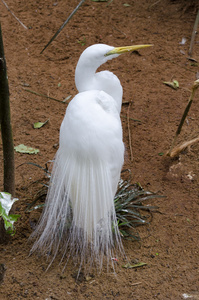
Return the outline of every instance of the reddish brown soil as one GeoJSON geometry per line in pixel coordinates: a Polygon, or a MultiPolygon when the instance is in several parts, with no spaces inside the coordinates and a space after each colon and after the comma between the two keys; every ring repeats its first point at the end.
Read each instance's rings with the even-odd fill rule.
{"type": "MultiPolygon", "coordinates": [[[[166,152],[169,148],[190,94],[189,90],[199,71],[198,63],[193,63],[187,59],[191,36],[196,14],[193,8],[187,9],[181,1],[127,0],[113,0],[109,6],[105,1],[100,3],[87,1],[76,14],[48,49],[40,56],[40,51],[73,10],[79,1],[53,0],[28,1],[24,0],[16,1],[8,0],[7,4],[16,15],[29,29],[24,29],[8,11],[1,1],[0,6],[0,15],[2,26],[5,52],[7,60],[14,141],[15,146],[22,143],[40,149],[37,155],[15,153],[16,169],[16,195],[19,199],[16,208],[21,217],[16,226],[16,235],[5,244],[0,246],[0,262],[6,266],[5,276],[0,288],[0,298],[6,300],[29,299],[184,299],[182,294],[187,293],[194,299],[199,299],[199,178],[199,144],[193,145],[174,160],[158,154],[166,152]],[[124,102],[132,101],[129,114],[131,118],[137,119],[142,122],[130,121],[130,132],[127,125],[128,104],[124,104],[121,112],[126,149],[125,167],[132,171],[132,182],[139,182],[145,189],[167,196],[163,199],[155,199],[148,203],[159,206],[159,213],[154,213],[150,225],[139,228],[141,242],[124,241],[124,247],[131,262],[140,261],[148,264],[144,267],[136,269],[122,269],[123,262],[119,260],[117,275],[103,273],[75,282],[73,267],[71,261],[63,273],[57,260],[46,273],[47,262],[39,256],[28,256],[31,246],[28,239],[32,231],[31,224],[38,219],[41,211],[29,213],[25,211],[28,203],[32,202],[36,193],[42,187],[35,181],[43,179],[43,171],[31,165],[20,165],[27,162],[33,162],[44,166],[46,162],[54,157],[59,136],[59,129],[67,105],[34,95],[24,90],[29,89],[62,100],[69,95],[75,96],[74,72],[77,61],[84,48],[95,43],[104,43],[116,46],[147,43],[155,44],[152,48],[142,50],[137,54],[127,54],[109,62],[102,67],[112,71],[119,77],[124,89],[124,102]],[[163,81],[171,81],[177,79],[181,87],[177,91],[163,84],[163,81]],[[33,129],[33,122],[49,120],[40,130],[33,129]],[[132,142],[133,161],[130,153],[129,132],[132,142]],[[183,37],[187,39],[185,45],[179,45],[183,37]]],[[[196,95],[178,142],[189,140],[199,135],[199,90],[196,95]]],[[[199,61],[199,39],[196,34],[192,57],[199,61]]]]}

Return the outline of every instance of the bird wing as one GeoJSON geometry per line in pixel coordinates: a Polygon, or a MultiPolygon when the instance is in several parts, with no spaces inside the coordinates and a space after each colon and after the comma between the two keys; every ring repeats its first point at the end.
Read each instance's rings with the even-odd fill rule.
{"type": "Polygon", "coordinates": [[[85,159],[88,155],[90,159],[100,159],[107,162],[114,152],[119,148],[121,151],[117,150],[120,157],[123,151],[122,130],[120,118],[116,108],[115,100],[109,95],[102,91],[87,91],[77,94],[70,103],[66,111],[66,113],[60,129],[60,147],[63,147],[69,151],[75,152],[79,156],[85,159]]]}
{"type": "Polygon", "coordinates": [[[102,91],[88,91],[77,94],[70,103],[67,109],[60,131],[60,147],[69,157],[72,153],[74,158],[80,161],[87,161],[94,165],[98,162],[103,163],[110,174],[111,181],[112,195],[114,197],[117,187],[123,162],[124,152],[124,145],[122,139],[122,129],[121,122],[114,99],[109,95],[102,91]]]}

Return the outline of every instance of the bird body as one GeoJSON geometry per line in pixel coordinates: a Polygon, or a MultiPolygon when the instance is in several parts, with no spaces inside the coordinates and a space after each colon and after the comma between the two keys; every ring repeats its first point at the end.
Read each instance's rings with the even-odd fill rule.
{"type": "Polygon", "coordinates": [[[79,93],[69,105],[60,130],[60,148],[66,156],[71,158],[71,167],[77,165],[78,170],[73,173],[79,174],[80,180],[85,181],[88,177],[92,177],[84,183],[84,187],[80,188],[81,184],[75,177],[73,180],[73,189],[70,196],[73,213],[77,221],[79,214],[79,207],[82,206],[81,212],[82,217],[79,221],[78,227],[86,229],[85,231],[91,236],[92,230],[95,226],[90,225],[97,223],[106,215],[112,213],[113,208],[113,199],[116,191],[121,169],[123,164],[124,150],[124,146],[122,140],[122,130],[121,123],[114,98],[102,91],[95,90],[79,93]],[[86,198],[86,202],[83,198],[85,197],[83,191],[88,188],[93,192],[86,192],[85,194],[91,193],[86,198]],[[87,216],[86,221],[86,227],[84,228],[83,222],[83,216],[87,216]],[[107,191],[103,192],[110,197],[102,196],[102,191],[105,186],[107,191]],[[103,182],[107,176],[106,184],[103,182]],[[74,138],[78,136],[78,139],[74,138]]]}
{"type": "Polygon", "coordinates": [[[114,205],[114,199],[124,159],[124,145],[122,139],[122,129],[120,115],[123,91],[119,80],[113,73],[106,71],[96,72],[99,66],[108,60],[116,57],[121,53],[129,51],[129,47],[117,48],[101,44],[88,47],[81,55],[76,68],[75,77],[76,86],[79,92],[68,105],[60,130],[59,148],[56,154],[45,208],[38,226],[34,234],[37,238],[31,251],[39,250],[45,253],[54,251],[54,258],[61,247],[63,252],[80,257],[80,267],[87,262],[91,264],[96,261],[101,270],[104,254],[109,262],[116,248],[122,251],[122,244],[117,222],[114,205]]]}

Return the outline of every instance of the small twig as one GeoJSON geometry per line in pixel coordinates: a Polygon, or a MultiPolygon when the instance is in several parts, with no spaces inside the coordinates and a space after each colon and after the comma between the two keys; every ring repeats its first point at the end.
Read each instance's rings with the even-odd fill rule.
{"type": "Polygon", "coordinates": [[[27,89],[23,89],[26,91],[41,97],[44,97],[58,102],[65,103],[64,99],[63,101],[61,100],[56,99],[48,96],[44,94],[41,94],[34,91],[27,89]]]}
{"type": "Polygon", "coordinates": [[[41,54],[43,53],[45,49],[49,46],[58,35],[61,31],[66,25],[72,17],[77,11],[80,7],[85,1],[86,0],[81,0],[80,2],[70,15],[67,19],[58,30],[46,45],[40,53],[41,54]]]}
{"type": "Polygon", "coordinates": [[[194,144],[195,143],[199,142],[199,137],[196,138],[191,140],[183,143],[183,144],[177,146],[171,151],[170,156],[172,158],[173,158],[179,155],[179,153],[186,149],[188,147],[194,144]]]}
{"type": "MultiPolygon", "coordinates": [[[[140,122],[141,123],[143,121],[129,117],[129,120],[132,120],[136,122],[140,122]]],[[[122,115],[119,117],[126,118],[127,120],[127,116],[122,115]]]]}
{"type": "Polygon", "coordinates": [[[149,6],[149,10],[151,8],[160,2],[162,0],[159,0],[149,6]]]}
{"type": "Polygon", "coordinates": [[[185,109],[179,125],[177,129],[176,134],[171,145],[169,152],[166,154],[169,156],[171,156],[171,153],[173,149],[176,142],[177,138],[178,137],[180,133],[185,120],[188,113],[190,109],[191,105],[193,101],[194,96],[196,91],[199,86],[199,80],[196,80],[193,85],[191,90],[191,94],[187,105],[185,109]]]}
{"type": "Polygon", "coordinates": [[[111,27],[116,30],[125,36],[126,36],[126,33],[123,32],[114,26],[111,27]]]}
{"type": "Polygon", "coordinates": [[[133,161],[133,156],[132,147],[131,138],[130,123],[129,113],[132,102],[130,102],[128,107],[127,114],[127,123],[128,129],[129,141],[130,153],[131,161],[133,161]]]}
{"type": "Polygon", "coordinates": [[[7,9],[19,23],[27,30],[29,29],[19,20],[19,17],[18,19],[15,15],[10,9],[4,0],[1,0],[6,7],[7,9]]]}
{"type": "Polygon", "coordinates": [[[198,11],[194,25],[192,33],[191,41],[190,43],[190,47],[188,53],[191,58],[192,55],[193,46],[194,42],[195,36],[197,32],[197,29],[199,21],[199,9],[198,11]]]}
{"type": "Polygon", "coordinates": [[[108,7],[113,1],[114,0],[110,0],[107,4],[106,7],[108,7]]]}
{"type": "MultiPolygon", "coordinates": [[[[46,173],[47,173],[51,174],[50,173],[48,169],[47,165],[48,161],[46,164],[45,168],[35,163],[31,162],[25,162],[21,164],[16,167],[16,169],[26,164],[31,165],[32,165],[41,169],[46,173]]],[[[50,160],[49,162],[51,162],[50,160]]]]}
{"type": "Polygon", "coordinates": [[[129,285],[134,286],[141,284],[143,282],[136,282],[138,283],[133,283],[129,285]]]}

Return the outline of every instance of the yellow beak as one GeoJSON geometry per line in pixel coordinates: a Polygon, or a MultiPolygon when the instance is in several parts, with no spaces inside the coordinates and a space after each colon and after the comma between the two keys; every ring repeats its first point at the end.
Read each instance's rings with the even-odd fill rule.
{"type": "Polygon", "coordinates": [[[137,45],[129,46],[121,47],[117,47],[110,51],[105,54],[105,56],[107,56],[115,54],[120,54],[128,52],[133,51],[140,49],[150,47],[154,45],[147,44],[145,45],[137,45]]]}

